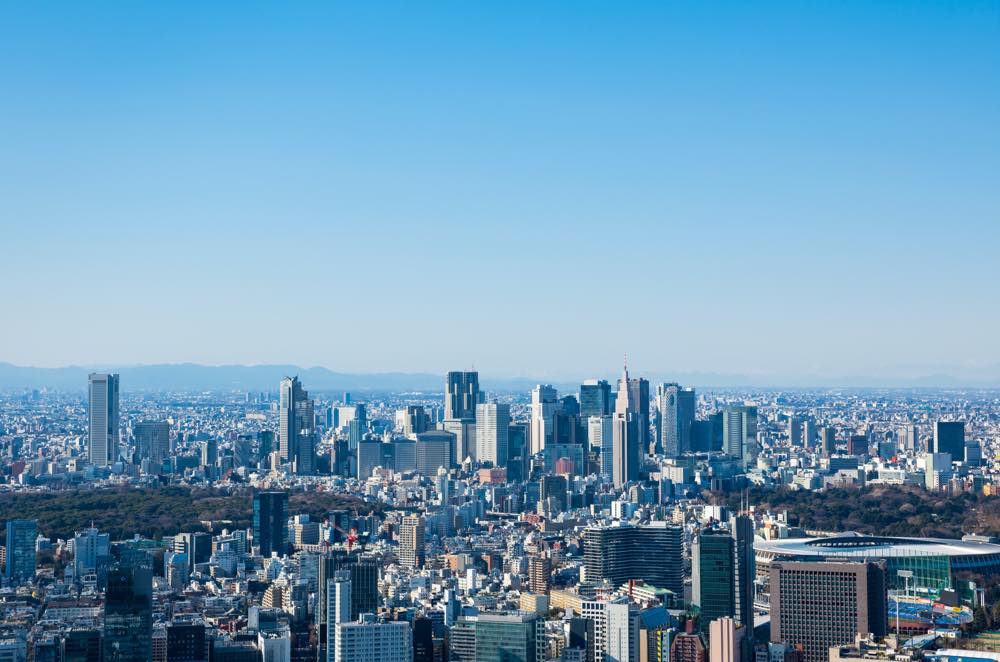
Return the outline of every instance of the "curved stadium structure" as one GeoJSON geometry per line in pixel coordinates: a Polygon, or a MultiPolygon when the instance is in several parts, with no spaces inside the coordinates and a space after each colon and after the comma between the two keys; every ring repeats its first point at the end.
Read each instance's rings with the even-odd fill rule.
{"type": "Polygon", "coordinates": [[[905,590],[907,580],[897,573],[901,570],[913,572],[909,582],[909,593],[937,596],[942,590],[955,589],[962,595],[968,587],[959,585],[958,576],[965,572],[984,574],[1000,573],[1000,545],[981,541],[873,536],[850,532],[828,537],[769,540],[757,539],[754,544],[758,578],[757,605],[766,604],[770,565],[773,560],[789,561],[854,560],[886,560],[889,590],[905,590]]]}

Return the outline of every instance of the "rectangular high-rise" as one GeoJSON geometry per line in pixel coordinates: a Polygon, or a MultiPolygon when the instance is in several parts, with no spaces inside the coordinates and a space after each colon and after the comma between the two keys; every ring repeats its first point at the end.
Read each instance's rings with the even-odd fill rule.
{"type": "Polygon", "coordinates": [[[314,403],[303,388],[297,377],[285,377],[280,384],[279,411],[279,448],[282,461],[291,463],[294,472],[300,474],[311,474],[314,470],[315,436],[314,403]]]}
{"type": "Polygon", "coordinates": [[[253,545],[259,549],[260,556],[269,557],[276,551],[279,556],[285,554],[287,547],[287,515],[288,493],[279,491],[271,491],[255,493],[253,503],[253,545]]]}
{"type": "Polygon", "coordinates": [[[552,443],[553,427],[553,416],[560,406],[556,389],[549,385],[538,384],[531,391],[531,402],[530,425],[529,431],[530,445],[529,455],[534,455],[542,451],[548,443],[552,443]]]}
{"type": "Polygon", "coordinates": [[[508,459],[508,435],[510,423],[510,405],[493,402],[489,403],[478,404],[476,408],[476,457],[479,462],[489,462],[495,467],[506,467],[508,459]]]}
{"type": "Polygon", "coordinates": [[[481,395],[479,385],[479,373],[474,371],[452,371],[447,373],[446,382],[444,419],[456,419],[475,418],[477,405],[481,403],[481,395]]]}
{"type": "Polygon", "coordinates": [[[103,662],[136,662],[140,660],[150,660],[152,655],[152,558],[142,550],[123,547],[115,555],[115,560],[107,571],[107,589],[105,593],[105,606],[103,648],[103,662]]]}
{"type": "Polygon", "coordinates": [[[731,457],[740,458],[745,462],[751,461],[756,451],[757,423],[757,406],[729,406],[724,409],[722,418],[723,426],[723,451],[731,457]]]}
{"type": "Polygon", "coordinates": [[[960,421],[936,421],[934,426],[933,445],[932,453],[948,453],[956,461],[965,461],[965,423],[960,421]]]}
{"type": "Polygon", "coordinates": [[[11,519],[6,522],[6,536],[5,543],[6,561],[4,577],[19,582],[34,579],[36,570],[36,553],[37,521],[26,519],[11,519]]]}
{"type": "Polygon", "coordinates": [[[639,436],[638,443],[641,455],[650,452],[650,386],[649,381],[643,378],[633,378],[628,380],[628,387],[634,415],[636,416],[639,436]]]}
{"type": "Polygon", "coordinates": [[[611,396],[611,385],[605,380],[599,380],[594,379],[584,381],[580,388],[580,417],[582,421],[592,416],[603,416],[611,414],[613,404],[611,396]]]}
{"type": "Polygon", "coordinates": [[[475,662],[545,662],[546,656],[545,620],[535,614],[517,613],[480,613],[475,622],[475,662]]]}
{"type": "Polygon", "coordinates": [[[773,562],[770,569],[771,642],[802,646],[804,662],[826,662],[830,647],[853,643],[858,635],[881,637],[887,634],[887,594],[886,561],[881,560],[861,562],[773,562]]]}
{"type": "Polygon", "coordinates": [[[118,458],[120,434],[119,422],[119,374],[91,373],[89,377],[89,407],[88,444],[89,462],[96,467],[105,467],[116,462],[118,458]]]}
{"type": "Polygon", "coordinates": [[[144,421],[136,424],[133,429],[136,444],[141,458],[150,460],[153,465],[158,468],[171,455],[170,438],[170,423],[163,421],[144,421]]]}
{"type": "Polygon", "coordinates": [[[406,568],[418,570],[424,567],[425,555],[425,523],[423,517],[415,515],[405,517],[400,526],[399,560],[401,565],[406,568]]]}
{"type": "Polygon", "coordinates": [[[693,389],[683,388],[674,382],[658,386],[656,399],[659,436],[657,442],[660,449],[667,457],[676,458],[685,453],[691,451],[691,429],[695,419],[696,407],[696,395],[693,389]]]}

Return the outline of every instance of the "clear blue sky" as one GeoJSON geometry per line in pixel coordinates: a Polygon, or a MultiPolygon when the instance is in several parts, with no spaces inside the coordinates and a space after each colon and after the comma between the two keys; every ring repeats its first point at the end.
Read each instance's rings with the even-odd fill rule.
{"type": "Polygon", "coordinates": [[[156,362],[251,363],[288,362],[352,371],[440,371],[473,365],[490,374],[563,377],[615,371],[625,350],[635,370],[887,376],[932,371],[983,370],[1000,362],[1000,4],[992,2],[899,2],[232,3],[5,3],[0,10],[0,269],[3,283],[0,359],[26,365],[156,362]]]}

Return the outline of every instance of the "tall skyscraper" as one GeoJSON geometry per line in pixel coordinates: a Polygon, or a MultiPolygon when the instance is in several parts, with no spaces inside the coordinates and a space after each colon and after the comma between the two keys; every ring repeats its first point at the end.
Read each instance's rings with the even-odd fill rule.
{"type": "Polygon", "coordinates": [[[90,463],[96,467],[105,467],[116,462],[118,458],[120,434],[119,407],[119,374],[93,373],[89,375],[89,407],[88,446],[90,463]]]}
{"type": "Polygon", "coordinates": [[[934,426],[933,443],[932,453],[949,453],[954,461],[963,461],[965,457],[965,423],[960,421],[936,421],[934,426]]]}
{"type": "Polygon", "coordinates": [[[253,508],[253,530],[254,546],[259,548],[261,557],[270,557],[273,551],[280,555],[285,554],[287,547],[287,512],[288,496],[286,492],[271,491],[269,492],[259,492],[254,495],[253,508]]]}
{"type": "Polygon", "coordinates": [[[659,435],[658,444],[660,449],[667,457],[676,458],[683,454],[692,450],[691,433],[696,411],[696,395],[694,389],[686,389],[673,382],[658,386],[656,395],[659,435]]]}
{"type": "Polygon", "coordinates": [[[20,582],[34,579],[36,570],[36,553],[37,521],[26,519],[11,519],[6,522],[6,537],[5,541],[6,561],[4,576],[8,579],[20,582]]]}
{"type": "Polygon", "coordinates": [[[170,423],[163,421],[144,421],[136,424],[133,429],[136,444],[141,458],[149,460],[154,466],[158,467],[171,456],[170,435],[170,423]]]}
{"type": "Polygon", "coordinates": [[[800,447],[802,444],[802,420],[794,416],[789,416],[787,424],[788,428],[788,435],[789,445],[792,447],[800,447]]]}
{"type": "Polygon", "coordinates": [[[584,532],[584,564],[587,581],[597,583],[607,580],[612,586],[619,587],[631,579],[640,579],[659,588],[669,589],[682,599],[684,574],[682,528],[662,521],[655,521],[643,526],[619,525],[587,528],[584,532]],[[657,550],[652,555],[649,550],[657,550]]]}
{"type": "Polygon", "coordinates": [[[735,608],[733,615],[737,623],[747,627],[747,637],[752,639],[754,626],[754,590],[756,574],[756,560],[754,548],[754,529],[753,520],[745,515],[735,515],[730,517],[729,526],[734,542],[734,565],[733,563],[735,608]]]}
{"type": "Polygon", "coordinates": [[[728,531],[721,529],[708,529],[700,532],[692,544],[691,554],[692,572],[692,604],[699,606],[699,621],[702,629],[706,629],[711,621],[726,616],[734,616],[735,610],[734,561],[734,538],[728,531]]]}
{"type": "Polygon", "coordinates": [[[613,420],[611,415],[604,416],[591,416],[588,420],[588,440],[590,452],[599,452],[600,472],[601,479],[607,482],[612,480],[613,454],[613,420]]]}
{"type": "Polygon", "coordinates": [[[598,416],[611,415],[612,409],[611,386],[607,381],[593,379],[584,381],[580,388],[580,418],[585,420],[592,416],[598,416]]]}
{"type": "Polygon", "coordinates": [[[479,373],[474,371],[465,372],[459,371],[452,371],[447,373],[445,395],[445,406],[444,419],[452,419],[475,418],[477,405],[481,403],[482,397],[479,387],[479,373]]]}
{"type": "Polygon", "coordinates": [[[887,634],[887,595],[886,562],[882,560],[861,562],[773,562],[770,569],[771,642],[802,646],[804,662],[826,662],[830,647],[854,643],[856,635],[882,637],[887,634]]]}
{"type": "Polygon", "coordinates": [[[557,391],[551,385],[535,385],[531,393],[530,444],[530,454],[534,455],[544,450],[546,444],[552,443],[553,423],[553,417],[559,406],[557,391]]]}
{"type": "Polygon", "coordinates": [[[918,429],[916,425],[908,424],[901,427],[897,433],[898,449],[906,451],[920,451],[920,442],[918,429]]]}
{"type": "Polygon", "coordinates": [[[460,419],[446,419],[441,424],[442,429],[453,434],[455,438],[453,457],[456,463],[460,464],[467,459],[477,461],[477,442],[476,421],[474,417],[460,419]]]}
{"type": "MultiPolygon", "coordinates": [[[[649,381],[643,378],[633,378],[627,381],[634,416],[636,416],[639,436],[638,443],[641,455],[650,452],[650,442],[651,438],[650,427],[650,394],[649,381]]],[[[618,388],[621,389],[621,383],[618,388]]]]}
{"type": "Polygon", "coordinates": [[[510,406],[506,404],[500,404],[494,402],[476,405],[476,433],[477,461],[482,462],[490,462],[496,467],[506,467],[508,460],[508,435],[510,423],[510,406]]]}
{"type": "Polygon", "coordinates": [[[757,406],[727,406],[723,412],[723,449],[728,456],[744,459],[745,463],[753,460],[756,452],[757,422],[757,406]]]}
{"type": "Polygon", "coordinates": [[[105,607],[103,649],[103,662],[137,662],[141,660],[150,660],[152,655],[152,558],[142,550],[125,547],[115,551],[115,560],[107,571],[107,589],[105,595],[105,607]]]}
{"type": "Polygon", "coordinates": [[[314,472],[315,436],[314,403],[303,388],[297,377],[285,377],[280,384],[279,411],[279,444],[280,454],[283,461],[292,463],[295,474],[310,474],[314,472]]]}
{"type": "Polygon", "coordinates": [[[415,515],[405,517],[400,526],[399,561],[405,568],[418,569],[423,568],[425,559],[425,523],[423,517],[415,515]]]}
{"type": "Polygon", "coordinates": [[[612,423],[613,428],[612,451],[612,481],[615,488],[620,488],[630,482],[638,479],[639,473],[641,438],[640,429],[641,417],[637,416],[626,365],[623,370],[623,377],[619,382],[619,386],[612,423]]]}
{"type": "Polygon", "coordinates": [[[831,426],[826,426],[819,429],[820,443],[821,454],[825,457],[830,457],[836,453],[836,429],[831,426]]]}

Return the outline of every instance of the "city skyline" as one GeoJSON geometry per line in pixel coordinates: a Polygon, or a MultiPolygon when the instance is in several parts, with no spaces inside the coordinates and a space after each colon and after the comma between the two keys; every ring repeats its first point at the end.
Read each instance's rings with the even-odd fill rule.
{"type": "Polygon", "coordinates": [[[568,377],[584,355],[590,364],[614,366],[627,347],[635,365],[658,371],[888,377],[993,370],[1000,362],[990,284],[997,282],[1000,197],[990,175],[1000,169],[997,10],[995,3],[799,5],[775,2],[743,6],[530,7],[520,12],[488,4],[379,12],[361,6],[305,5],[295,8],[182,7],[103,8],[8,6],[0,14],[0,37],[9,55],[0,66],[11,101],[0,112],[7,141],[0,155],[0,204],[5,250],[0,276],[17,285],[7,303],[19,323],[0,326],[1,359],[21,365],[172,363],[288,363],[357,371],[433,372],[473,363],[485,373],[568,377]],[[285,341],[287,316],[270,314],[279,307],[299,310],[294,347],[285,341]],[[633,310],[636,324],[615,328],[610,310],[633,310]],[[81,278],[99,262],[105,278],[81,278]],[[631,288],[612,274],[628,268],[631,288]],[[294,269],[296,287],[285,286],[287,269],[294,269]]]}

